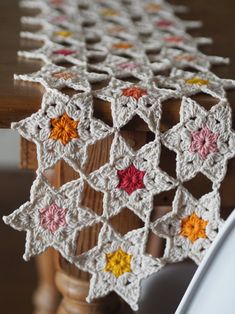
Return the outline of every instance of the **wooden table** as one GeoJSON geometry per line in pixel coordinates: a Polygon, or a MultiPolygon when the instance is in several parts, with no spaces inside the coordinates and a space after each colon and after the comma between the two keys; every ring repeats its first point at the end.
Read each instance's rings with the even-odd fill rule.
{"type": "MultiPolygon", "coordinates": [[[[39,47],[34,41],[23,41],[19,39],[20,23],[20,16],[24,13],[19,10],[17,0],[9,0],[0,2],[0,15],[1,25],[0,32],[1,38],[0,61],[0,128],[9,128],[11,122],[20,120],[28,116],[39,108],[43,92],[43,88],[36,84],[13,82],[13,73],[24,73],[37,71],[43,63],[17,59],[17,50],[31,49],[39,47]]],[[[53,313],[56,305],[57,296],[56,289],[53,284],[56,270],[56,285],[64,297],[57,313],[63,314],[82,313],[118,313],[120,305],[119,300],[114,294],[89,306],[84,300],[88,287],[88,274],[81,272],[56,254],[52,250],[48,250],[45,254],[41,255],[37,260],[41,281],[36,295],[37,313],[45,314],[53,313]],[[44,296],[45,290],[51,297],[51,302],[44,303],[44,296]],[[55,259],[56,263],[51,262],[55,259]]],[[[235,4],[233,0],[216,1],[212,0],[199,0],[195,1],[175,0],[171,3],[184,4],[191,8],[191,12],[185,15],[185,18],[199,19],[204,22],[203,28],[192,32],[193,35],[213,37],[214,41],[212,46],[203,48],[202,51],[208,54],[226,56],[231,58],[231,66],[219,66],[214,68],[215,73],[225,78],[235,78],[235,37],[232,31],[235,27],[234,10],[235,4]]],[[[223,215],[227,215],[234,205],[233,181],[235,177],[235,161],[230,161],[227,176],[221,188],[223,215]]],[[[136,149],[150,138],[149,133],[144,123],[138,119],[131,122],[123,132],[123,136],[136,144],[136,149]]],[[[112,221],[117,230],[124,233],[141,225],[140,221],[130,210],[125,210],[112,221]]],[[[48,172],[48,176],[52,183],[57,186],[77,177],[76,173],[63,162],[59,162],[56,166],[54,172],[48,172]]],[[[174,107],[171,102],[164,103],[161,129],[165,130],[178,122],[180,101],[174,101],[174,107]]],[[[96,154],[96,161],[88,165],[91,171],[94,166],[98,167],[108,159],[111,139],[109,138],[102,142],[102,150],[100,142],[90,150],[90,158],[96,154]]],[[[35,170],[37,165],[34,145],[22,139],[21,162],[22,167],[35,170]]],[[[83,232],[79,238],[77,254],[94,246],[100,226],[95,226],[83,232]]],[[[196,197],[210,191],[211,183],[204,177],[199,175],[185,185],[196,197]]],[[[87,187],[83,203],[89,207],[95,208],[98,213],[102,211],[102,198],[100,194],[87,187]]],[[[173,196],[173,192],[166,192],[156,197],[156,216],[163,206],[170,206],[173,196]]],[[[163,149],[160,166],[170,174],[174,174],[174,169],[169,168],[169,164],[174,163],[174,155],[165,149],[163,149]]],[[[95,115],[102,118],[107,121],[111,120],[109,107],[105,106],[105,110],[101,109],[100,103],[96,102],[95,107],[95,115]]],[[[203,103],[208,109],[215,102],[213,98],[203,95],[198,95],[193,98],[203,103]]],[[[233,108],[235,108],[235,91],[229,91],[228,96],[233,108]]],[[[153,251],[149,250],[155,255],[160,254],[160,248],[156,249],[156,244],[153,251]]],[[[122,313],[126,313],[130,310],[124,309],[122,313]]]]}

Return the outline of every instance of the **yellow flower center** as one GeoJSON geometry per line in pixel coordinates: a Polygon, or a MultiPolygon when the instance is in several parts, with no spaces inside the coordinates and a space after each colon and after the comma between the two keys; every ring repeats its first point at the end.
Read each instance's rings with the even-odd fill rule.
{"type": "Polygon", "coordinates": [[[105,17],[114,16],[120,15],[119,14],[119,12],[115,10],[111,9],[105,9],[101,11],[101,15],[105,17]]]}
{"type": "Polygon", "coordinates": [[[203,79],[199,77],[193,77],[193,78],[185,80],[186,83],[189,84],[194,85],[194,84],[202,86],[203,85],[208,85],[209,83],[210,82],[206,79],[203,79]]]}
{"type": "Polygon", "coordinates": [[[181,220],[181,230],[180,235],[181,235],[190,239],[189,240],[193,243],[200,238],[207,238],[206,233],[206,227],[208,223],[208,221],[206,221],[200,218],[194,213],[193,214],[181,220]]]}
{"type": "Polygon", "coordinates": [[[69,31],[64,30],[66,31],[59,31],[54,33],[55,36],[60,36],[65,38],[69,37],[73,35],[73,32],[69,31]]]}
{"type": "Polygon", "coordinates": [[[60,140],[63,145],[66,145],[71,139],[75,138],[79,138],[77,127],[79,122],[74,120],[67,115],[67,113],[64,113],[63,115],[58,118],[51,119],[51,130],[50,137],[48,138],[55,140],[60,140]]]}
{"type": "Polygon", "coordinates": [[[127,272],[131,272],[132,271],[131,266],[132,255],[130,255],[125,252],[120,248],[116,251],[111,253],[107,253],[106,256],[106,266],[104,270],[105,271],[112,272],[114,276],[118,278],[119,277],[125,273],[127,272]]]}
{"type": "Polygon", "coordinates": [[[62,72],[57,72],[52,74],[52,76],[59,79],[62,78],[66,80],[73,78],[77,75],[76,74],[68,71],[60,71],[62,72]]]}

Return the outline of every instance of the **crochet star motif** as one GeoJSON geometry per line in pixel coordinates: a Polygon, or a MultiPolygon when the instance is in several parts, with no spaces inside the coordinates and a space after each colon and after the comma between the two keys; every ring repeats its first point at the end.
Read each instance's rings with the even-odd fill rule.
{"type": "Polygon", "coordinates": [[[77,94],[71,98],[57,91],[50,90],[44,94],[42,102],[42,107],[38,112],[27,118],[16,123],[12,123],[12,127],[18,131],[25,138],[36,143],[39,163],[39,171],[42,171],[53,166],[58,160],[63,159],[78,172],[84,166],[87,156],[87,149],[88,145],[92,144],[112,133],[112,129],[100,121],[92,117],[92,98],[89,93],[77,94]]]}
{"type": "Polygon", "coordinates": [[[123,237],[114,231],[109,225],[105,224],[99,233],[98,245],[89,251],[75,258],[74,259],[75,264],[84,271],[88,271],[92,276],[90,283],[90,287],[87,301],[90,302],[95,299],[107,295],[109,292],[114,291],[130,304],[133,310],[138,310],[138,305],[137,304],[140,292],[140,283],[142,279],[146,278],[160,269],[162,265],[158,259],[155,259],[148,255],[143,253],[142,246],[144,245],[145,233],[144,229],[139,229],[129,232],[125,235],[123,237]]]}
{"type": "Polygon", "coordinates": [[[124,82],[113,78],[109,84],[109,86],[102,89],[94,92],[94,95],[99,98],[111,102],[111,106],[113,121],[114,126],[120,128],[131,120],[134,115],[139,115],[148,125],[151,131],[155,132],[158,126],[161,113],[161,101],[171,98],[175,98],[178,94],[172,90],[169,90],[157,88],[155,84],[151,82],[146,83],[142,82],[137,84],[133,84],[128,82],[124,82]]]}
{"type": "Polygon", "coordinates": [[[125,55],[131,57],[139,57],[143,55],[144,57],[144,49],[142,45],[137,41],[133,40],[130,40],[126,41],[111,37],[112,36],[106,36],[101,40],[103,40],[104,46],[106,46],[109,52],[114,55],[125,55]]]}
{"type": "Polygon", "coordinates": [[[104,62],[96,64],[91,66],[91,69],[94,69],[104,71],[117,78],[126,78],[132,76],[138,78],[142,80],[153,77],[153,73],[150,67],[150,65],[146,58],[141,58],[129,60],[129,59],[123,57],[111,55],[108,55],[104,62]]]}
{"type": "Polygon", "coordinates": [[[50,42],[45,44],[40,48],[35,50],[27,51],[18,51],[18,56],[23,57],[29,59],[35,59],[42,60],[44,63],[48,64],[55,63],[53,64],[64,62],[68,62],[77,65],[83,65],[86,63],[87,55],[84,45],[80,44],[72,45],[68,47],[55,43],[50,42]]]}
{"type": "Polygon", "coordinates": [[[63,67],[52,64],[48,64],[41,68],[41,70],[32,74],[14,75],[14,80],[20,80],[32,82],[37,82],[42,84],[46,88],[57,89],[61,89],[67,87],[77,90],[87,91],[87,92],[91,90],[90,82],[92,83],[101,81],[107,78],[107,75],[103,74],[94,73],[90,73],[86,71],[85,67],[76,65],[72,67],[68,68],[63,67]]]}
{"type": "Polygon", "coordinates": [[[199,172],[203,173],[206,176],[213,182],[220,182],[224,177],[226,173],[226,168],[227,160],[231,158],[235,155],[235,133],[231,128],[231,110],[228,104],[222,101],[207,111],[191,99],[184,97],[182,101],[180,112],[180,122],[171,129],[165,132],[162,137],[163,144],[177,153],[177,163],[176,170],[178,178],[183,181],[189,180],[194,177],[199,172]]]}
{"type": "Polygon", "coordinates": [[[65,113],[60,117],[51,120],[51,131],[50,138],[54,140],[60,140],[63,145],[65,145],[74,138],[78,138],[79,137],[77,129],[78,125],[79,122],[72,119],[65,113]]]}
{"type": "Polygon", "coordinates": [[[154,32],[151,37],[145,39],[143,43],[146,50],[159,50],[165,47],[172,48],[176,48],[191,52],[193,52],[197,51],[199,45],[202,45],[211,43],[211,40],[207,38],[200,37],[198,38],[194,38],[189,35],[185,34],[175,35],[164,33],[162,33],[154,32]]]}
{"type": "Polygon", "coordinates": [[[220,203],[219,193],[215,191],[203,196],[198,200],[194,199],[192,195],[185,189],[181,187],[177,191],[173,203],[173,210],[156,221],[152,223],[152,229],[157,235],[166,239],[166,246],[163,258],[164,261],[169,262],[180,262],[188,257],[195,261],[195,263],[199,264],[221,227],[223,223],[219,215],[220,203]]]}
{"type": "Polygon", "coordinates": [[[75,4],[73,0],[65,0],[62,2],[58,1],[45,0],[47,1],[35,0],[36,1],[28,0],[23,0],[21,1],[20,2],[20,7],[25,8],[34,9],[38,9],[40,10],[42,14],[51,14],[52,9],[57,10],[65,14],[69,14],[72,15],[77,9],[75,4]]]}
{"type": "Polygon", "coordinates": [[[211,72],[207,71],[208,72],[202,72],[194,73],[181,70],[173,69],[170,74],[169,78],[161,76],[156,77],[157,82],[162,86],[166,88],[174,88],[181,92],[181,94],[185,96],[190,96],[202,92],[210,95],[216,98],[220,99],[224,99],[226,95],[224,89],[235,88],[235,81],[230,79],[221,79],[211,72]]]}
{"type": "Polygon", "coordinates": [[[181,224],[181,230],[180,235],[181,235],[190,239],[191,242],[193,243],[200,238],[207,238],[206,233],[206,227],[208,223],[208,221],[206,221],[200,218],[194,213],[189,216],[185,218],[182,219],[181,224]]]}
{"type": "Polygon", "coordinates": [[[172,14],[164,15],[166,16],[162,15],[161,17],[161,15],[154,17],[152,21],[151,22],[152,27],[153,27],[152,31],[154,32],[155,30],[160,31],[164,31],[175,34],[185,34],[186,29],[192,29],[196,28],[201,27],[202,23],[199,21],[184,21],[176,17],[176,16],[172,14]]]}
{"type": "Polygon", "coordinates": [[[143,177],[144,179],[145,172],[143,171],[138,170],[134,165],[132,165],[127,168],[123,170],[118,170],[117,173],[119,179],[119,183],[117,187],[118,188],[125,190],[130,196],[135,190],[144,188],[143,177]]]}
{"type": "Polygon", "coordinates": [[[104,193],[103,204],[104,211],[103,214],[106,217],[110,217],[119,213],[121,209],[126,207],[134,211],[134,213],[144,220],[148,217],[152,209],[153,205],[152,203],[154,195],[171,189],[175,187],[176,183],[173,178],[169,176],[158,167],[159,159],[159,144],[158,140],[147,144],[138,151],[136,152],[132,150],[120,136],[115,136],[111,147],[110,158],[110,162],[106,164],[99,169],[91,173],[88,177],[88,183],[96,190],[104,193]]]}
{"type": "Polygon", "coordinates": [[[218,152],[217,143],[218,134],[213,133],[208,127],[205,127],[200,130],[192,133],[192,140],[190,148],[192,152],[198,152],[199,155],[205,160],[210,153],[218,152]]]}
{"type": "Polygon", "coordinates": [[[78,24],[76,30],[71,29],[69,28],[65,29],[62,27],[56,26],[52,26],[50,23],[49,26],[41,27],[43,28],[36,32],[21,31],[20,33],[20,37],[24,39],[27,39],[39,41],[43,41],[45,43],[52,42],[59,43],[76,44],[81,41],[84,42],[85,38],[83,33],[78,24]]]}
{"type": "Polygon", "coordinates": [[[65,226],[66,224],[66,215],[67,209],[61,208],[55,203],[52,203],[52,204],[43,208],[42,208],[39,210],[40,214],[40,224],[44,229],[49,231],[53,233],[59,229],[60,228],[65,226]]]}
{"type": "Polygon", "coordinates": [[[127,272],[131,272],[131,263],[132,255],[130,255],[126,253],[120,248],[119,249],[111,253],[107,253],[106,256],[106,265],[104,270],[107,271],[112,272],[117,278],[126,273],[127,272]]]}
{"type": "Polygon", "coordinates": [[[215,56],[208,56],[198,51],[194,52],[184,52],[177,49],[167,48],[163,48],[160,53],[153,59],[154,63],[152,63],[152,68],[155,72],[157,71],[161,71],[170,69],[175,68],[181,69],[185,69],[189,67],[193,68],[199,71],[206,71],[210,69],[212,65],[217,64],[228,64],[229,60],[228,58],[224,58],[215,56]]]}
{"type": "Polygon", "coordinates": [[[29,260],[32,256],[37,255],[45,251],[48,247],[52,247],[59,251],[66,259],[71,261],[71,255],[76,253],[77,238],[80,230],[95,223],[100,218],[88,209],[80,206],[80,199],[83,188],[83,182],[79,180],[67,183],[58,189],[52,188],[43,176],[38,176],[33,185],[31,191],[31,199],[10,215],[3,218],[5,223],[17,230],[21,231],[23,230],[27,232],[24,259],[29,260]]]}

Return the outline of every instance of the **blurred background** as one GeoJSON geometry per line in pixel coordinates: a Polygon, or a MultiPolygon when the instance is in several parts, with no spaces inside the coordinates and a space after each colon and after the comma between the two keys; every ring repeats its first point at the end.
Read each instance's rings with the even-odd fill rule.
{"type": "MultiPolygon", "coordinates": [[[[36,285],[36,274],[34,260],[26,263],[22,258],[24,250],[25,233],[16,231],[3,223],[2,219],[0,219],[0,258],[1,262],[0,281],[0,304],[1,314],[29,314],[33,312],[31,297],[36,285]]],[[[20,138],[15,131],[0,129],[0,145],[1,149],[0,156],[0,208],[1,216],[10,214],[13,210],[17,208],[29,198],[29,194],[34,175],[32,172],[19,169],[20,151],[20,138]]]]}

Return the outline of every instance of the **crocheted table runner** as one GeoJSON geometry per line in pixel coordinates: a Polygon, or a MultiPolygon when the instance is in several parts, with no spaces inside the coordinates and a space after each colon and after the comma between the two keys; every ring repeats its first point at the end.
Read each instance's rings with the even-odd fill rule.
{"type": "Polygon", "coordinates": [[[11,125],[24,137],[36,144],[38,162],[37,177],[32,187],[30,200],[3,220],[14,228],[27,231],[24,260],[41,253],[50,246],[59,251],[62,256],[80,269],[91,273],[88,302],[114,291],[122,297],[133,309],[137,311],[141,280],[156,272],[168,263],[179,262],[189,257],[198,264],[216,236],[223,223],[220,217],[220,200],[219,189],[226,172],[227,160],[235,156],[235,134],[231,127],[231,109],[226,97],[225,89],[235,87],[235,81],[220,78],[210,71],[212,65],[229,63],[227,58],[205,55],[198,50],[198,46],[212,42],[207,38],[194,38],[187,34],[188,29],[200,27],[201,23],[197,21],[185,21],[176,17],[174,13],[186,11],[184,7],[171,5],[162,0],[25,0],[20,2],[21,7],[40,9],[38,15],[21,18],[24,24],[40,26],[40,30],[33,32],[21,32],[21,38],[44,42],[42,47],[32,51],[19,51],[18,55],[25,58],[44,61],[44,66],[36,73],[15,75],[14,79],[43,84],[45,90],[40,109],[29,117],[11,125]],[[155,139],[136,151],[132,149],[120,134],[120,129],[130,121],[137,114],[155,135],[155,139]],[[87,151],[89,146],[113,134],[109,162],[87,175],[83,169],[89,161],[87,151]],[[51,186],[43,172],[62,159],[79,173],[79,179],[69,182],[58,188],[51,186]],[[126,207],[133,211],[144,222],[144,227],[129,232],[123,236],[115,231],[108,220],[126,207]],[[179,123],[163,133],[159,129],[162,111],[162,101],[182,98],[179,123]],[[102,223],[97,246],[76,257],[76,247],[79,231],[98,222],[102,223]],[[150,220],[155,195],[172,189],[176,190],[171,212],[154,221],[150,220]],[[212,191],[196,200],[183,185],[200,172],[213,182],[212,191]],[[84,184],[88,184],[94,189],[104,194],[102,215],[97,215],[94,211],[81,205],[84,184]],[[158,167],[162,144],[176,153],[176,178],[171,177],[158,167]],[[146,253],[146,244],[150,230],[166,241],[165,253],[161,258],[155,258],[146,253]],[[93,101],[94,97],[111,103],[112,127],[93,116],[93,101]],[[208,111],[189,97],[200,92],[208,94],[217,99],[217,103],[208,111]],[[91,83],[109,81],[103,89],[92,90],[91,83]],[[66,86],[76,92],[71,97],[59,91],[66,86]],[[90,62],[91,58],[98,60],[102,57],[103,62],[90,62]],[[61,63],[70,63],[69,67],[62,66],[61,63]]]}

